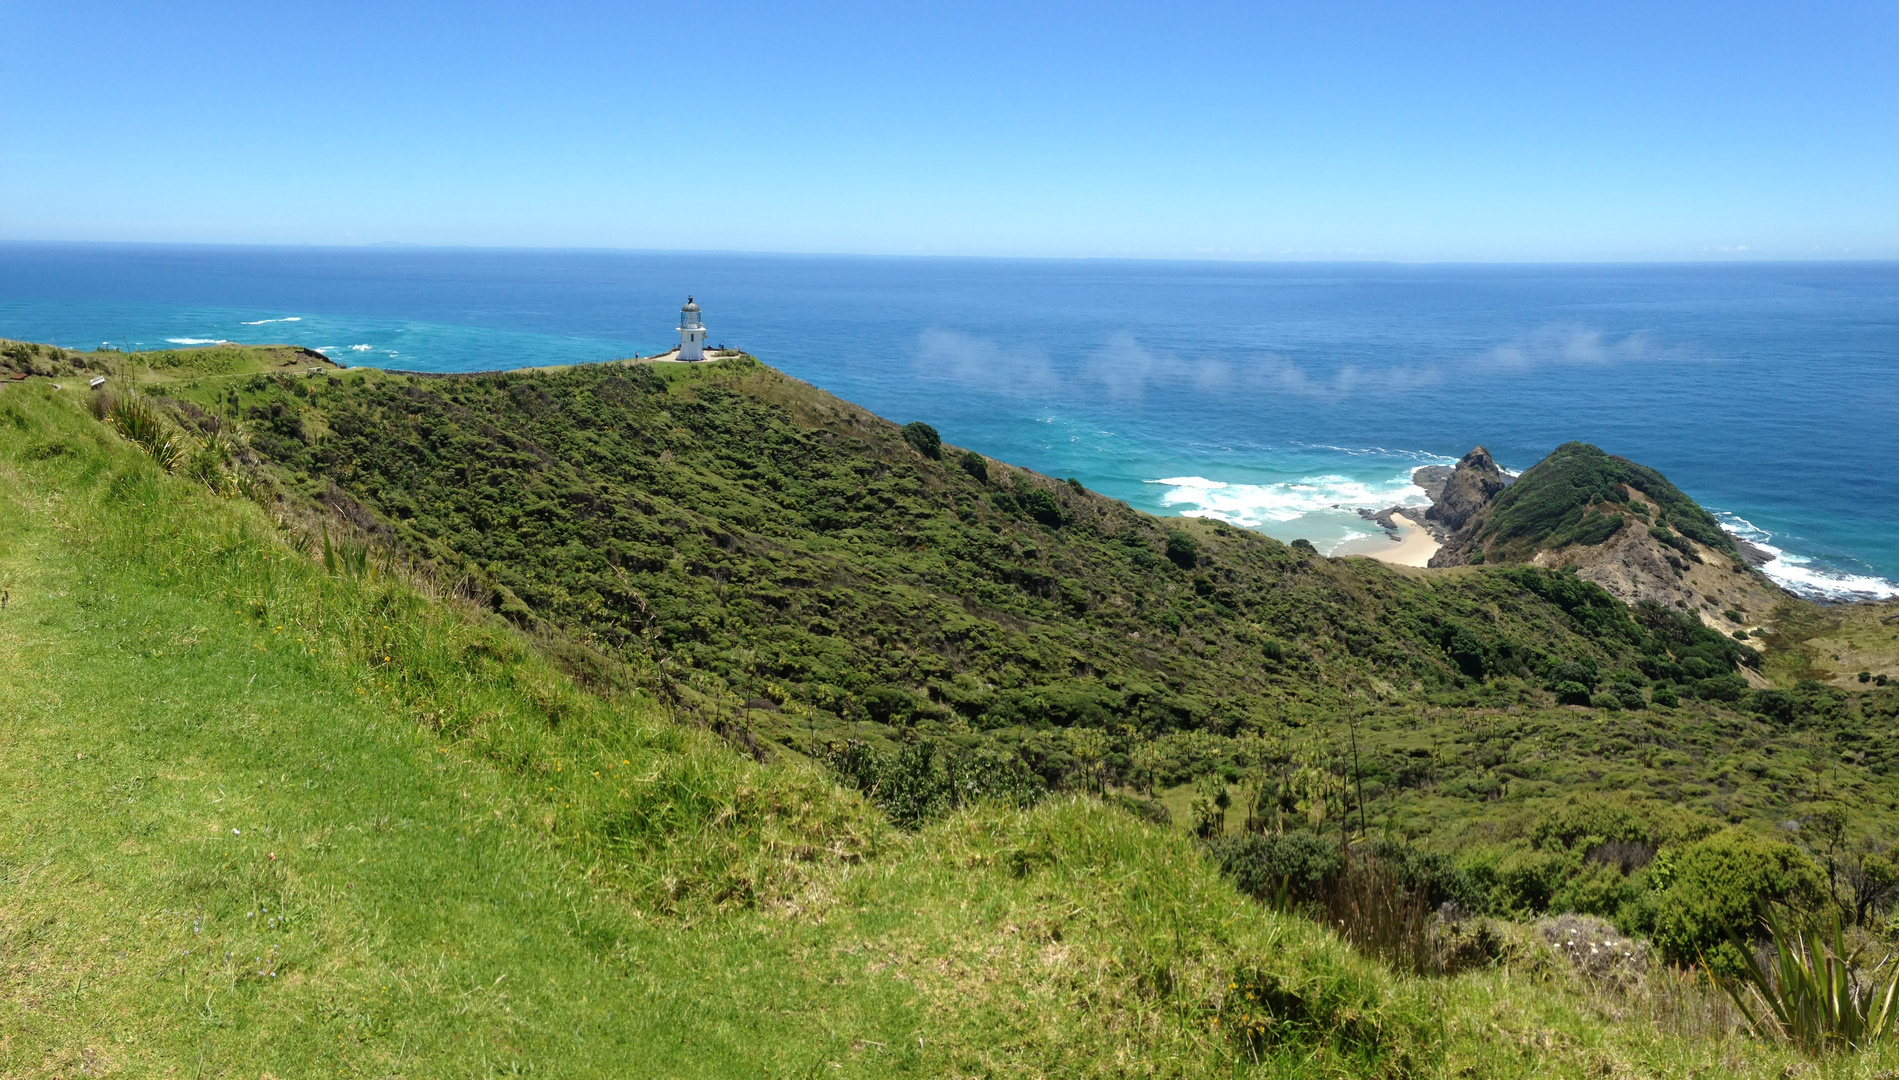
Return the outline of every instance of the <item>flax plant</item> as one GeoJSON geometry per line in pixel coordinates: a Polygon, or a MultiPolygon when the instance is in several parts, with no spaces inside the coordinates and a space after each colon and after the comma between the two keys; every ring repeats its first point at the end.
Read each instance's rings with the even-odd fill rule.
{"type": "Polygon", "coordinates": [[[1759,1037],[1784,1040],[1813,1055],[1839,1049],[1856,1050],[1891,1037],[1899,1010],[1899,973],[1887,958],[1869,972],[1858,968],[1845,946],[1838,912],[1823,921],[1792,925],[1770,911],[1764,919],[1775,944],[1771,963],[1763,965],[1746,943],[1736,940],[1746,966],[1740,980],[1724,980],[1722,985],[1759,1037]]]}

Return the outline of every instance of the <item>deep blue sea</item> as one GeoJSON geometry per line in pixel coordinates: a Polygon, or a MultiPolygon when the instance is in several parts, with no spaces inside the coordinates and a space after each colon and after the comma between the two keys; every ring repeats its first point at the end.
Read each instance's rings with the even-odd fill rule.
{"type": "Polygon", "coordinates": [[[1521,471],[1564,440],[1581,439],[1658,468],[1740,533],[1780,553],[1768,573],[1805,594],[1842,599],[1899,594],[1899,263],[1448,265],[1202,263],[353,248],[251,248],[0,244],[0,336],[78,347],[158,348],[223,340],[306,344],[348,364],[435,371],[489,370],[650,354],[676,343],[676,313],[689,292],[702,304],[710,341],[745,348],[771,364],[899,421],[928,420],[951,442],[1082,483],[1159,514],[1204,514],[1330,550],[1372,531],[1353,509],[1425,502],[1409,472],[1485,444],[1505,467],[1521,471]]]}

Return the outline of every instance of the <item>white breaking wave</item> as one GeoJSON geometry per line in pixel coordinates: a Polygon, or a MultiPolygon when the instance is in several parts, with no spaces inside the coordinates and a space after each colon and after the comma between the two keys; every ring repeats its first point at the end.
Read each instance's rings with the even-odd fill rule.
{"type": "Polygon", "coordinates": [[[1711,510],[1725,531],[1769,554],[1771,559],[1759,568],[1769,579],[1794,593],[1808,598],[1836,602],[1848,602],[1899,598],[1899,584],[1876,576],[1847,574],[1815,565],[1811,558],[1785,551],[1771,543],[1773,534],[1730,512],[1711,510]]]}
{"type": "Polygon", "coordinates": [[[1161,498],[1162,505],[1189,507],[1181,511],[1182,516],[1214,518],[1241,527],[1256,528],[1269,522],[1288,523],[1316,512],[1338,509],[1355,513],[1357,508],[1382,509],[1393,506],[1429,506],[1429,499],[1423,489],[1411,483],[1408,471],[1387,482],[1363,481],[1335,474],[1317,475],[1274,484],[1228,483],[1195,476],[1145,481],[1171,488],[1161,498]]]}
{"type": "Polygon", "coordinates": [[[351,351],[364,352],[371,351],[374,346],[367,344],[358,344],[347,346],[351,351]]]}
{"type": "Polygon", "coordinates": [[[167,343],[186,345],[211,345],[228,343],[227,339],[181,338],[166,338],[167,343]]]}
{"type": "Polygon", "coordinates": [[[300,317],[285,317],[277,319],[267,319],[249,322],[244,322],[240,325],[253,326],[275,323],[292,322],[302,321],[300,317]]]}

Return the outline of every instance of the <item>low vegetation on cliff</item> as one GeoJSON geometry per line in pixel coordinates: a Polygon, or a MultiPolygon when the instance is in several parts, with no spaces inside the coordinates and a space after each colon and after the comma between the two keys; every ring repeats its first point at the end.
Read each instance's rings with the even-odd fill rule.
{"type": "Polygon", "coordinates": [[[0,391],[5,669],[11,802],[5,831],[7,1071],[36,1075],[106,1067],[441,1072],[449,1061],[611,1073],[633,1059],[665,1074],[1089,1075],[1304,1070],[1307,1074],[1780,1073],[1796,1053],[1754,1040],[1714,988],[1671,965],[1738,963],[1727,931],[1773,905],[1842,912],[1858,942],[1877,940],[1899,881],[1890,853],[1899,690],[1800,683],[1755,690],[1779,661],[1668,606],[1629,606],[1563,571],[1518,566],[1411,575],[1201,523],[1171,527],[1107,500],[894,427],[753,363],[440,379],[299,369],[245,355],[211,378],[186,357],[155,377],[126,358],[88,356],[117,400],[33,381],[0,391]],[[118,412],[134,385],[162,428],[141,440],[118,412]],[[1298,912],[1335,911],[1350,946],[1298,912]]]}

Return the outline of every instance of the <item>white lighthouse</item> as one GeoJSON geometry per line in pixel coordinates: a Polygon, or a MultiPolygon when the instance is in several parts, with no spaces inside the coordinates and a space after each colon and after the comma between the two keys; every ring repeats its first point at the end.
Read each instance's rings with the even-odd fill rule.
{"type": "Polygon", "coordinates": [[[700,308],[690,295],[687,302],[682,309],[679,323],[680,343],[678,359],[682,361],[697,361],[703,359],[703,347],[705,339],[705,330],[701,321],[700,308]]]}

